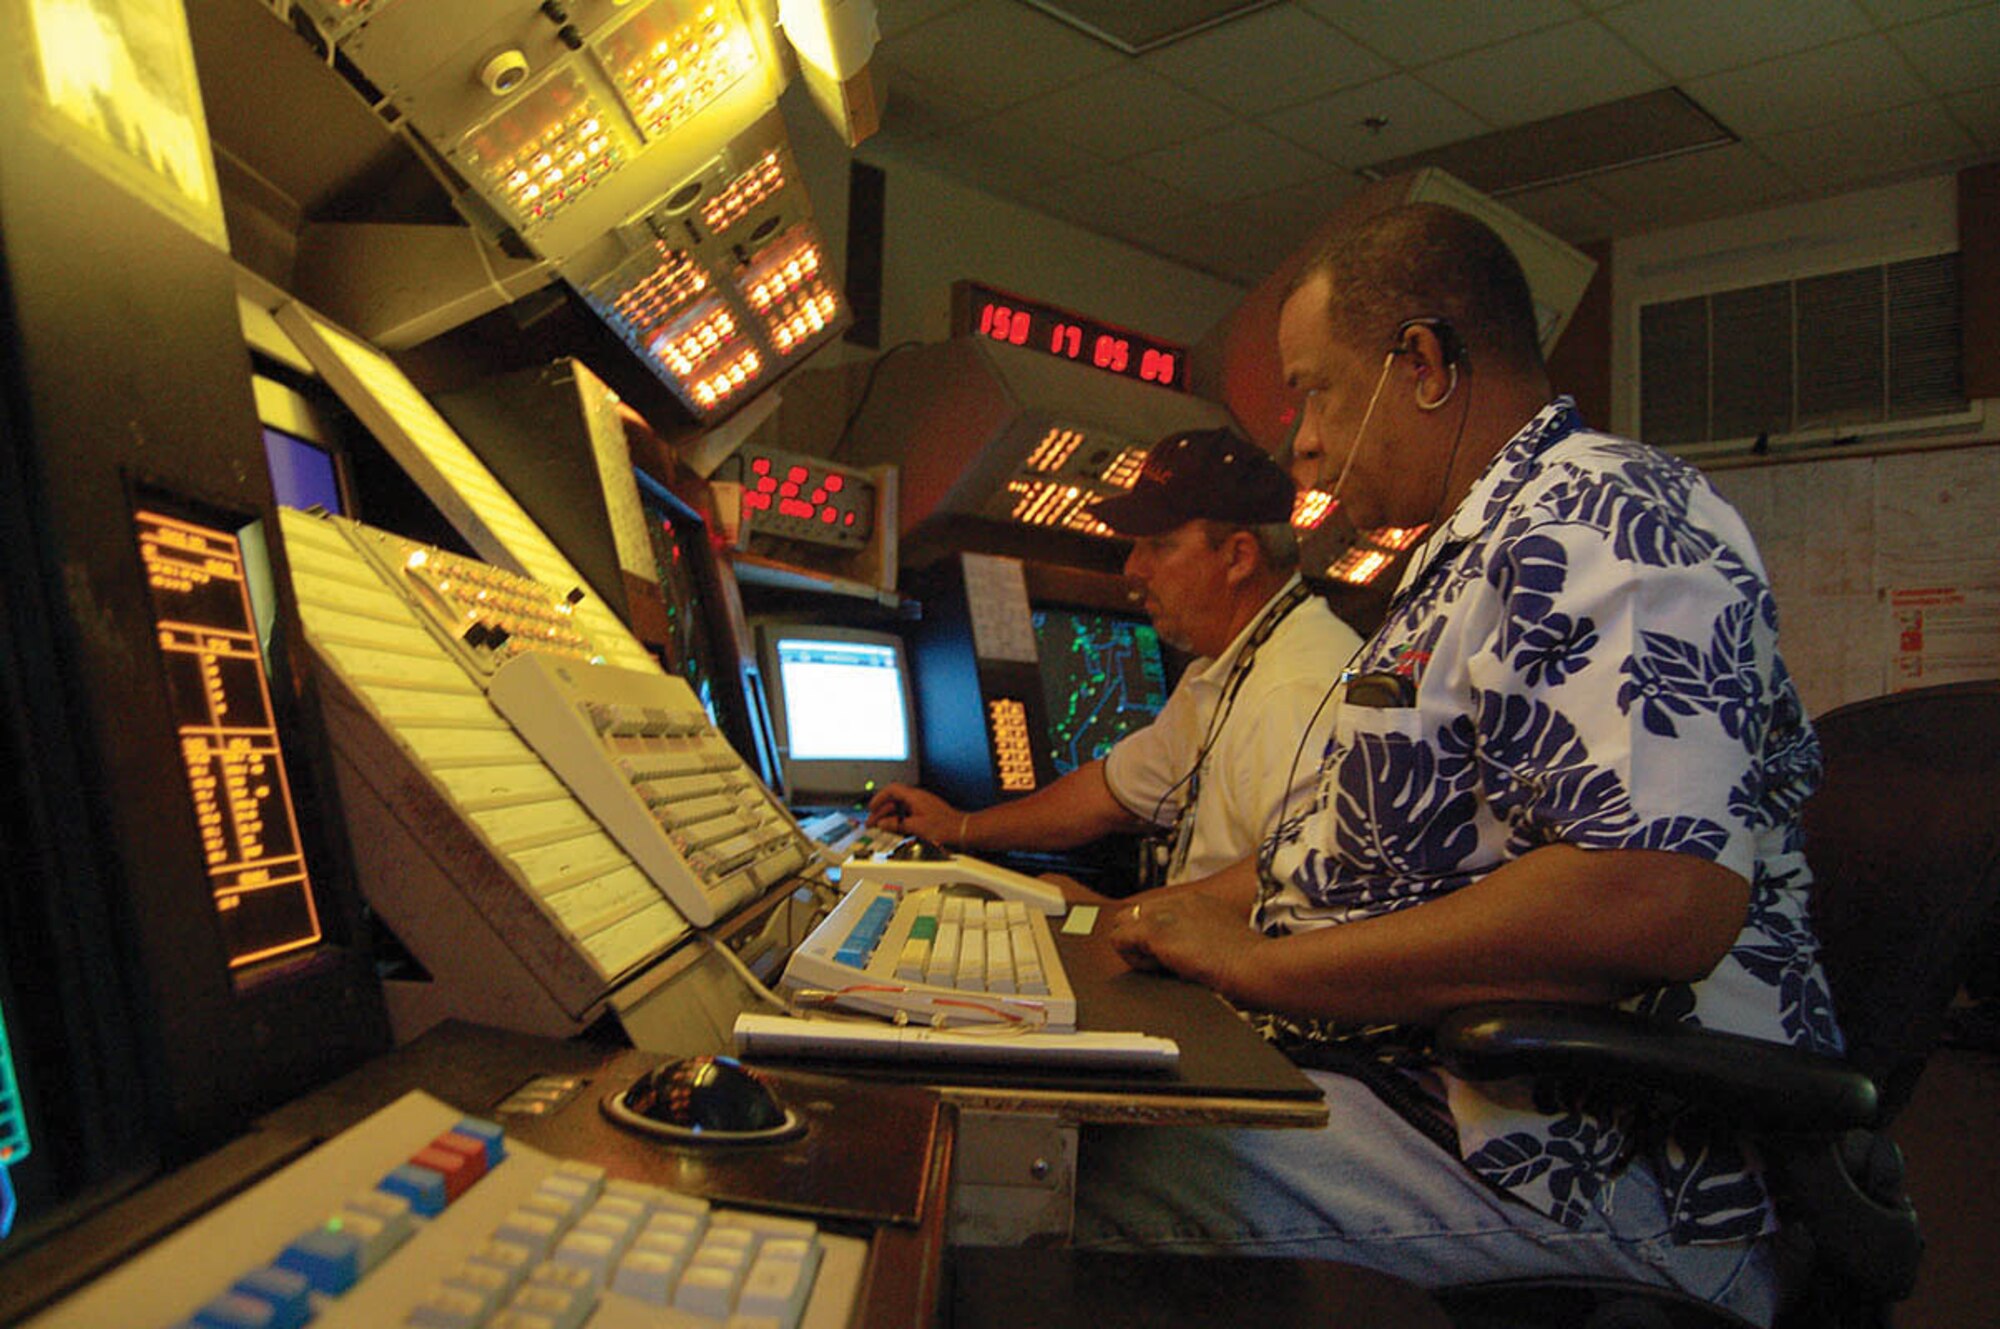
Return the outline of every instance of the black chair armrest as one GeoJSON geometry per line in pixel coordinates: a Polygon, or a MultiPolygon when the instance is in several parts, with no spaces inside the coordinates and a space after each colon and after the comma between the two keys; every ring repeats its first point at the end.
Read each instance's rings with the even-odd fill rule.
{"type": "Polygon", "coordinates": [[[1834,1060],[1789,1047],[1606,1007],[1525,1002],[1484,1004],[1457,1011],[1440,1022],[1435,1034],[1439,1056],[1454,1073],[1475,1081],[1527,1075],[1579,1075],[1614,1081],[1722,1112],[1741,1125],[1765,1132],[1835,1134],[1877,1122],[1877,1092],[1869,1078],[1834,1060]]]}

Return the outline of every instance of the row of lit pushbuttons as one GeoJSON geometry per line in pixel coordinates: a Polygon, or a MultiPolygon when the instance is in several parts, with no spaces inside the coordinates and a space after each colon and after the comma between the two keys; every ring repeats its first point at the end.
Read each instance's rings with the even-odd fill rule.
{"type": "Polygon", "coordinates": [[[803,520],[817,519],[828,526],[844,519],[845,526],[854,526],[858,516],[853,510],[843,513],[828,505],[830,497],[845,489],[845,477],[837,472],[829,473],[808,497],[801,497],[804,486],[811,480],[809,468],[800,464],[793,464],[782,482],[772,472],[772,463],[769,457],[757,457],[751,461],[751,469],[756,478],[753,487],[744,494],[743,503],[748,509],[768,511],[775,507],[783,515],[803,520]]]}
{"type": "Polygon", "coordinates": [[[1059,525],[1072,508],[1096,496],[1078,486],[1044,481],[1029,481],[1016,479],[1008,482],[1008,492],[1019,496],[1010,514],[1016,520],[1035,525],[1059,525]]]}
{"type": "Polygon", "coordinates": [[[570,622],[571,605],[556,601],[541,585],[506,571],[434,551],[413,550],[405,562],[406,571],[446,604],[462,606],[458,621],[452,625],[462,641],[474,649],[516,652],[529,649],[552,650],[565,654],[589,655],[589,642],[570,622]]]}
{"type": "Polygon", "coordinates": [[[718,233],[737,222],[752,209],[784,187],[785,181],[778,151],[774,148],[730,182],[723,192],[704,205],[701,216],[711,232],[718,233]]]}
{"type": "Polygon", "coordinates": [[[760,374],[763,366],[761,357],[754,348],[746,346],[733,361],[714,372],[688,385],[688,390],[696,405],[703,409],[712,408],[735,393],[760,374]]]}
{"type": "Polygon", "coordinates": [[[755,52],[746,36],[732,35],[729,26],[715,17],[715,7],[710,5],[697,18],[651,46],[617,72],[621,91],[651,135],[659,135],[686,120],[754,64],[755,52]]]}
{"type": "Polygon", "coordinates": [[[989,720],[999,787],[1008,792],[1031,790],[1036,787],[1025,704],[1016,699],[995,697],[989,704],[989,720]]]}
{"type": "Polygon", "coordinates": [[[656,241],[663,259],[656,267],[612,301],[612,312],[623,322],[635,340],[644,340],[667,315],[706,289],[709,282],[708,271],[686,252],[671,250],[663,243],[656,241]]]}
{"type": "Polygon", "coordinates": [[[618,141],[606,127],[594,105],[587,100],[527,145],[488,168],[489,177],[517,212],[531,220],[542,220],[554,209],[572,200],[621,166],[618,141]]]}
{"type": "Polygon", "coordinates": [[[179,1329],[299,1329],[315,1317],[314,1297],[337,1298],[347,1292],[417,1231],[416,1218],[434,1218],[506,1158],[503,1128],[489,1121],[467,1117],[382,1178],[374,1190],[350,1199],[338,1214],[289,1243],[272,1262],[240,1277],[229,1290],[198,1309],[179,1329]]]}
{"type": "Polygon", "coordinates": [[[770,494],[748,491],[742,497],[742,503],[745,508],[757,511],[775,510],[781,515],[804,521],[812,521],[816,516],[821,525],[832,526],[838,523],[846,527],[855,527],[858,513],[851,511],[843,513],[832,507],[814,508],[800,499],[778,499],[775,504],[770,494]]]}
{"type": "Polygon", "coordinates": [[[733,311],[717,302],[712,302],[678,331],[664,332],[655,337],[652,348],[654,353],[677,377],[685,379],[709,360],[726,349],[736,339],[737,329],[733,311]]]}
{"type": "Polygon", "coordinates": [[[800,235],[772,247],[772,251],[762,257],[737,281],[752,309],[763,311],[783,297],[815,280],[820,269],[820,251],[808,233],[800,235]]]}
{"type": "Polygon", "coordinates": [[[1040,441],[1025,460],[1029,469],[1047,473],[1057,472],[1067,462],[1084,440],[1083,431],[1055,426],[1040,441]]]}

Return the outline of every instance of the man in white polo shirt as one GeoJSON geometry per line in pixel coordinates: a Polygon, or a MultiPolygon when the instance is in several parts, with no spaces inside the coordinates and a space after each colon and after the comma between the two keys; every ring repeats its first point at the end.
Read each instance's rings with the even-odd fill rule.
{"type": "Polygon", "coordinates": [[[894,783],[875,794],[869,822],[971,853],[1070,849],[1112,832],[1162,827],[1166,833],[1164,883],[1205,877],[1252,854],[1285,800],[1293,778],[1309,775],[1319,745],[1306,743],[1307,733],[1330,725],[1328,694],[1360,641],[1299,579],[1296,543],[1289,521],[1295,493],[1291,480],[1268,454],[1228,429],[1173,434],[1154,446],[1132,491],[1097,503],[1092,513],[1134,544],[1125,564],[1162,639],[1196,656],[1154,723],[1120,740],[1106,757],[1085,764],[1031,795],[976,811],[961,811],[922,789],[894,783]]]}

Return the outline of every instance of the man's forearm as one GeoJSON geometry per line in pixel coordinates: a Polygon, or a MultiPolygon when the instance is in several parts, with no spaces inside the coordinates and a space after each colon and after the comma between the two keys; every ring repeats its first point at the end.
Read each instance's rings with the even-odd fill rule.
{"type": "Polygon", "coordinates": [[[1146,824],[1126,810],[1110,792],[1103,773],[1102,760],[1087,763],[1033,794],[963,815],[957,836],[949,841],[950,846],[974,853],[1032,849],[1056,850],[1073,848],[1115,832],[1137,829],[1146,824]]]}
{"type": "Polygon", "coordinates": [[[1426,1023],[1462,1005],[1491,1000],[1611,1001],[1670,981],[1695,981],[1715,966],[1739,933],[1747,912],[1748,884],[1728,869],[1683,855],[1645,851],[1583,850],[1557,844],[1534,852],[1441,900],[1360,921],[1258,942],[1234,955],[1213,978],[1218,991],[1239,1005],[1326,1017],[1346,1023],[1426,1023]]]}

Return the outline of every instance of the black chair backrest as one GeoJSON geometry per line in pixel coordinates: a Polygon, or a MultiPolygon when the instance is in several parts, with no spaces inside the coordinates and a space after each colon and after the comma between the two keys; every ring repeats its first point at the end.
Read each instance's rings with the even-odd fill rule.
{"type": "Polygon", "coordinates": [[[1823,960],[1853,1065],[1876,1080],[1885,1123],[1906,1103],[1968,968],[2000,883],[2000,681],[1926,688],[1853,703],[1814,720],[1825,752],[1827,780],[1805,809],[1806,853],[1814,874],[1813,907],[1823,960]]]}

